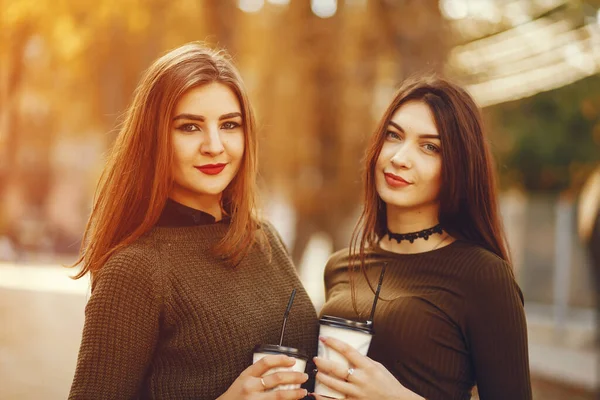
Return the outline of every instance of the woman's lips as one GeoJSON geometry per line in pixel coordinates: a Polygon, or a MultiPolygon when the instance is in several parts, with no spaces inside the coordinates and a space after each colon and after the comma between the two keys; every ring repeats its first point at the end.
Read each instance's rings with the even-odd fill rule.
{"type": "Polygon", "coordinates": [[[194,167],[203,173],[209,175],[216,175],[220,173],[226,166],[228,164],[219,163],[221,164],[208,164],[200,166],[196,166],[194,167]]]}
{"type": "Polygon", "coordinates": [[[384,173],[387,184],[392,187],[397,188],[406,187],[412,184],[401,177],[398,176],[390,173],[384,173]]]}

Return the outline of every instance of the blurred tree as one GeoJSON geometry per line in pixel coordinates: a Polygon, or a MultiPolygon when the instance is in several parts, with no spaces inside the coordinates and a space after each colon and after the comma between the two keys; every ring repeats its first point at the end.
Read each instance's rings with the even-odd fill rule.
{"type": "MultiPolygon", "coordinates": [[[[58,141],[67,141],[93,136],[100,132],[105,137],[105,146],[97,151],[102,152],[111,145],[116,131],[109,135],[104,134],[115,128],[119,115],[125,110],[142,71],[162,52],[185,41],[202,39],[213,34],[209,29],[216,29],[218,35],[229,39],[231,25],[218,23],[219,15],[237,9],[232,1],[223,2],[214,0],[183,1],[175,5],[165,0],[104,0],[96,3],[94,8],[75,0],[66,0],[58,3],[48,0],[22,0],[8,3],[3,0],[0,4],[0,62],[0,176],[0,235],[15,227],[22,215],[14,210],[14,204],[19,204],[22,212],[35,211],[43,220],[48,192],[55,182],[74,177],[57,175],[57,166],[51,162],[58,141]],[[9,190],[13,199],[7,202],[4,195],[9,190]],[[168,35],[169,31],[176,31],[178,35],[168,35]]],[[[81,156],[76,153],[61,153],[74,161],[81,156]]],[[[90,172],[89,168],[74,174],[90,172]]],[[[89,204],[81,212],[86,215],[89,204]]]]}
{"type": "Polygon", "coordinates": [[[4,123],[1,141],[3,142],[0,166],[0,190],[4,186],[7,179],[8,171],[8,167],[14,165],[17,153],[19,136],[18,133],[18,118],[20,94],[20,88],[23,80],[25,47],[32,33],[31,25],[27,24],[23,24],[11,30],[3,30],[3,35],[2,42],[9,43],[6,53],[3,58],[3,65],[6,65],[5,78],[5,82],[3,86],[2,107],[0,107],[2,111],[4,123]]]}
{"type": "Polygon", "coordinates": [[[501,165],[501,181],[504,186],[521,185],[527,191],[551,191],[578,190],[587,174],[600,159],[600,77],[594,76],[568,86],[521,100],[492,107],[486,110],[493,125],[493,133],[496,144],[495,151],[501,165]]]}
{"type": "MultiPolygon", "coordinates": [[[[1,109],[0,139],[5,156],[0,166],[0,176],[25,176],[14,181],[26,190],[23,201],[41,208],[49,188],[62,179],[73,179],[58,170],[51,157],[58,143],[102,136],[104,147],[97,152],[102,153],[113,141],[118,120],[125,109],[141,73],[153,59],[166,50],[192,40],[204,40],[225,47],[234,55],[255,101],[262,128],[262,172],[268,188],[283,195],[297,210],[298,231],[294,259],[298,261],[310,236],[319,230],[332,236],[336,249],[346,245],[360,198],[360,170],[365,144],[390,96],[391,90],[403,77],[423,68],[438,70],[446,54],[444,23],[436,0],[405,0],[393,2],[383,0],[339,1],[337,13],[332,18],[319,18],[311,10],[309,1],[293,1],[286,5],[265,4],[260,13],[242,13],[236,0],[182,0],[174,3],[164,0],[101,0],[92,7],[76,0],[65,0],[57,3],[49,0],[1,1],[0,61],[9,67],[0,71],[1,109]]],[[[95,181],[88,168],[69,172],[95,181]]],[[[81,154],[64,152],[60,156],[76,158],[81,154]]],[[[7,187],[0,180],[0,191],[7,187]]]]}
{"type": "Polygon", "coordinates": [[[312,13],[309,1],[290,2],[288,7],[265,5],[260,17],[248,14],[243,17],[242,35],[238,35],[239,64],[253,95],[262,129],[261,174],[270,193],[282,197],[292,205],[296,213],[296,230],[293,257],[298,264],[311,237],[315,232],[322,232],[331,237],[336,250],[347,245],[361,197],[361,168],[366,144],[382,109],[386,107],[392,90],[404,77],[421,69],[439,70],[445,57],[444,23],[435,0],[419,1],[409,0],[396,3],[381,0],[368,1],[338,2],[337,12],[329,18],[321,18],[312,13]]]}
{"type": "Polygon", "coordinates": [[[33,33],[32,23],[25,18],[26,9],[17,7],[13,4],[9,6],[3,2],[1,7],[4,12],[0,13],[0,44],[0,59],[2,67],[0,75],[0,219],[0,235],[8,234],[11,217],[4,206],[7,188],[15,186],[20,179],[12,168],[16,162],[21,138],[19,125],[20,121],[19,116],[20,107],[22,102],[22,93],[21,88],[24,78],[26,47],[33,33]]]}

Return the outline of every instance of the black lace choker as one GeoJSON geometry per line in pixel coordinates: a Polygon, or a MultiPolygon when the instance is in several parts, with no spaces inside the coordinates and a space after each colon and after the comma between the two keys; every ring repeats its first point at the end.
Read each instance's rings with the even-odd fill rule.
{"type": "Polygon", "coordinates": [[[387,227],[385,232],[389,238],[395,240],[400,243],[404,240],[408,240],[411,244],[417,239],[422,238],[426,240],[434,234],[443,234],[443,229],[440,224],[434,226],[434,227],[419,231],[415,232],[407,233],[402,234],[402,233],[391,233],[387,227]]]}

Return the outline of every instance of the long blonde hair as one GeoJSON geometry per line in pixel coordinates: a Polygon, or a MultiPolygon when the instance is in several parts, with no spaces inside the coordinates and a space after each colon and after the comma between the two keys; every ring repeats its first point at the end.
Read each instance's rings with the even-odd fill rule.
{"type": "Polygon", "coordinates": [[[174,108],[181,96],[192,88],[214,82],[224,84],[232,90],[240,104],[245,135],[245,149],[241,166],[236,176],[223,193],[222,206],[225,212],[231,216],[230,228],[221,242],[213,249],[215,253],[226,258],[233,264],[237,264],[260,237],[255,234],[260,225],[254,214],[256,203],[257,148],[254,115],[239,73],[225,52],[211,49],[200,43],[195,42],[184,45],[169,52],[158,59],[146,70],[135,92],[133,100],[126,113],[117,138],[111,151],[97,187],[92,211],[85,230],[79,259],[71,267],[83,265],[75,280],[90,272],[92,280],[95,274],[116,251],[132,243],[155,225],[164,207],[173,183],[172,168],[173,151],[170,138],[171,118],[174,108]]]}

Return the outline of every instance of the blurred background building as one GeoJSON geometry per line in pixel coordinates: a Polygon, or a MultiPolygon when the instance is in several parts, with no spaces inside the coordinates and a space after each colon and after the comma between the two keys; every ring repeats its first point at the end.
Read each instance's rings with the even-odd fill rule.
{"type": "Polygon", "coordinates": [[[74,262],[105,154],[115,138],[120,116],[127,106],[142,71],[161,53],[189,41],[200,40],[228,49],[242,73],[258,115],[261,141],[261,183],[265,213],[282,233],[317,308],[323,301],[322,270],[330,252],[346,246],[359,210],[361,162],[368,137],[402,79],[419,72],[441,72],[466,86],[483,108],[501,180],[502,208],[518,278],[526,300],[535,399],[591,399],[600,379],[595,341],[594,290],[587,253],[575,233],[579,188],[600,161],[600,0],[97,0],[93,3],[77,0],[0,0],[0,399],[66,398],[75,365],[88,289],[86,280],[72,282],[59,264],[74,262]]]}

